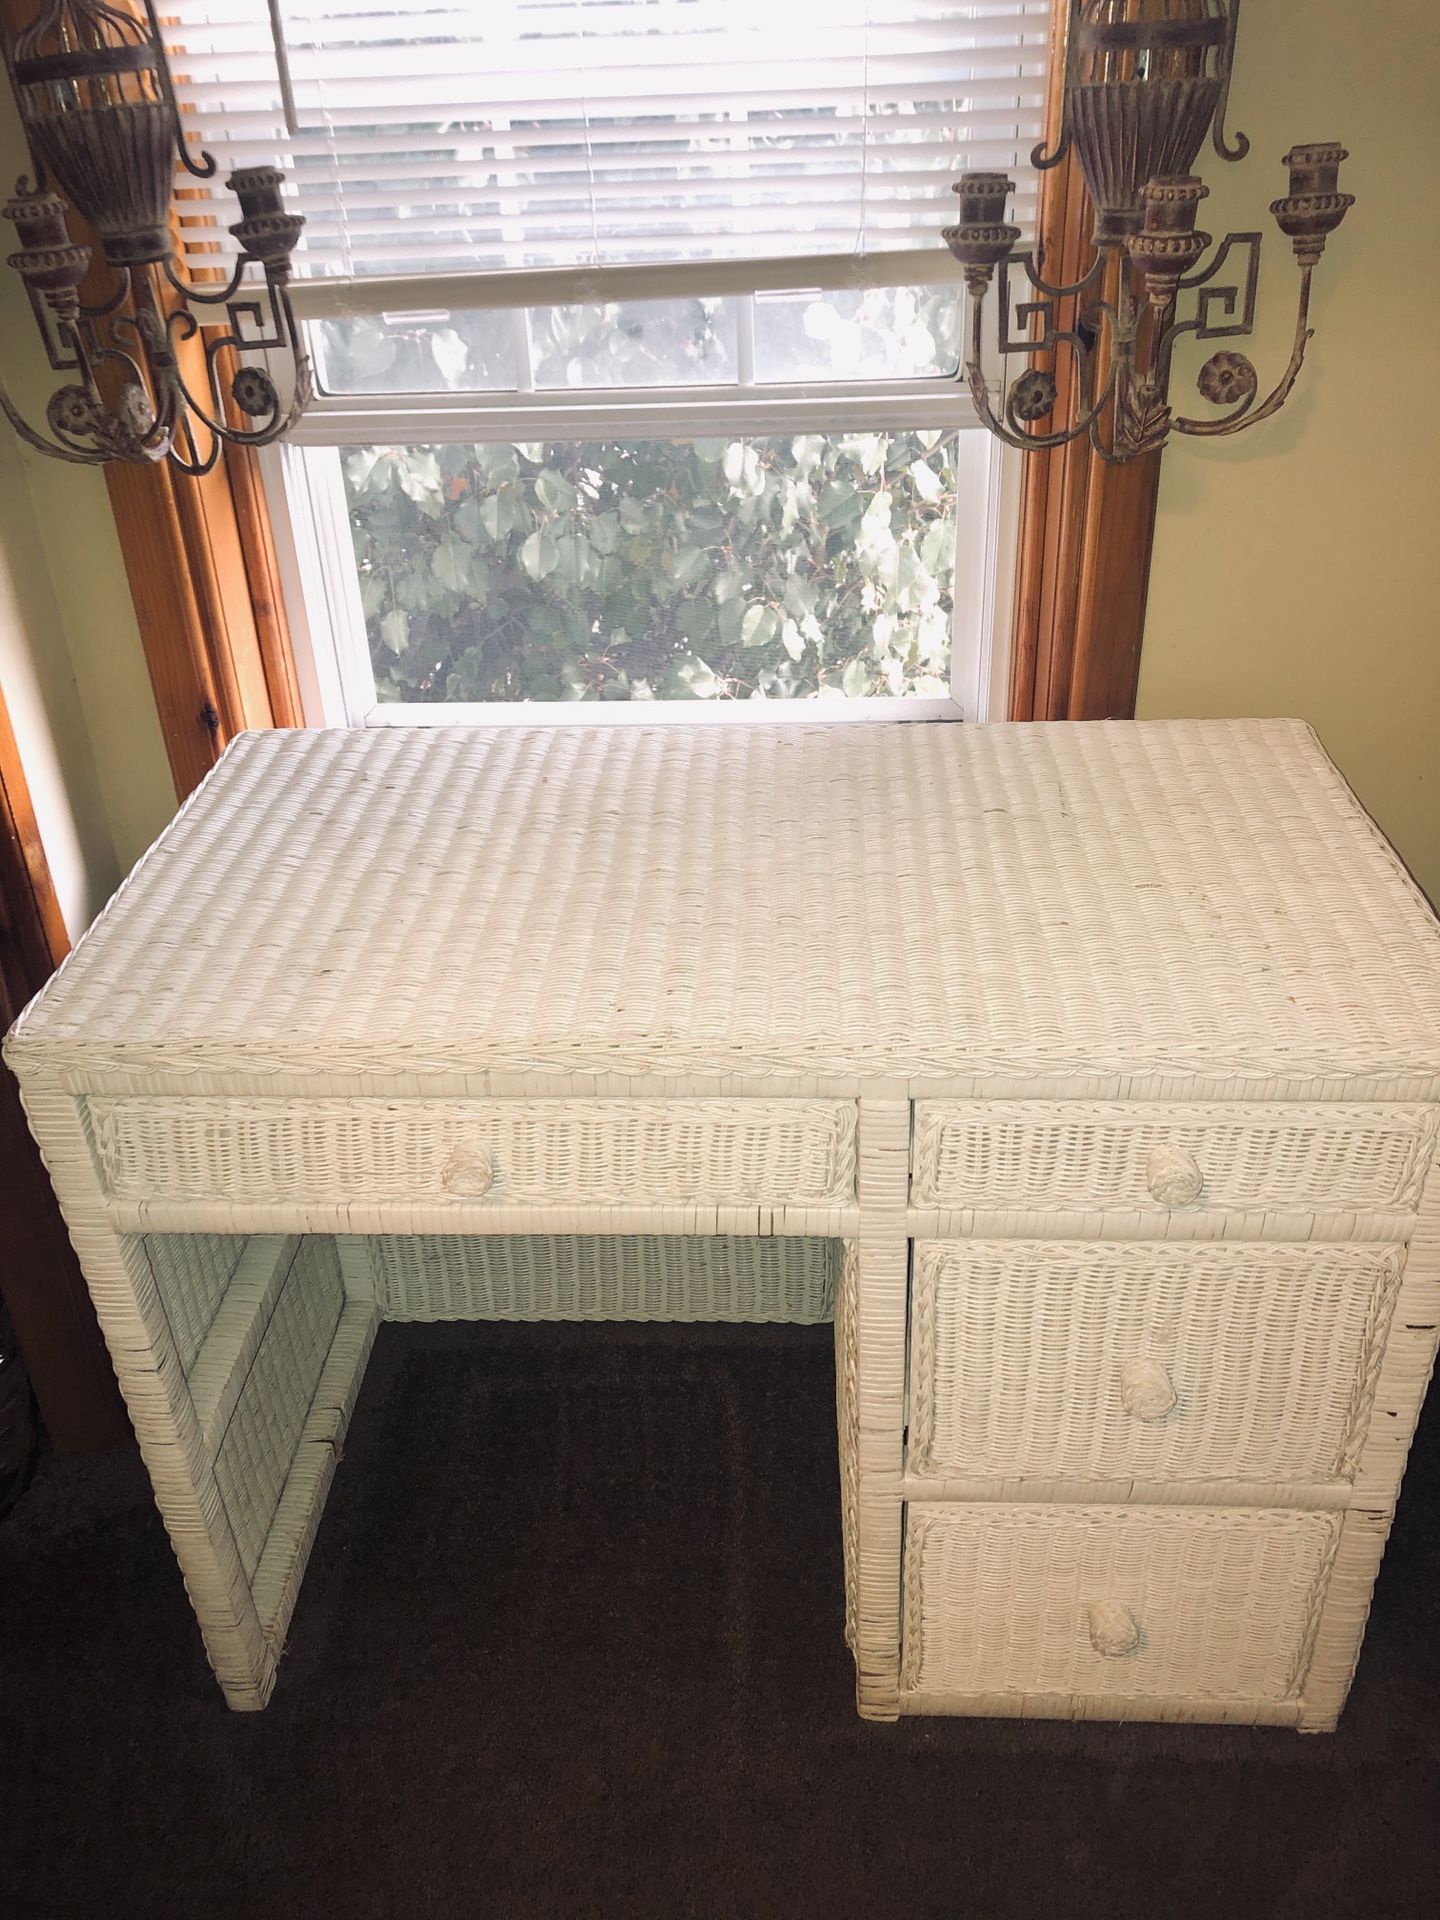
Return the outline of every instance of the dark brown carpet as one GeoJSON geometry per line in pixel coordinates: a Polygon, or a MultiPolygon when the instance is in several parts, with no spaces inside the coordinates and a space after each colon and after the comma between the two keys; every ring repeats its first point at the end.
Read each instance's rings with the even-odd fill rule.
{"type": "Polygon", "coordinates": [[[1433,1418],[1417,1449],[1350,1708],[1334,1739],[1261,1731],[957,1722],[860,1723],[843,1641],[828,1330],[415,1327],[382,1330],[308,1576],[272,1707],[259,1717],[222,1709],[136,1456],[50,1458],[0,1537],[0,1912],[9,1920],[223,1920],[223,1916],[476,1917],[792,1917],[931,1920],[1000,1916],[1422,1916],[1440,1910],[1440,1439],[1433,1418]]]}

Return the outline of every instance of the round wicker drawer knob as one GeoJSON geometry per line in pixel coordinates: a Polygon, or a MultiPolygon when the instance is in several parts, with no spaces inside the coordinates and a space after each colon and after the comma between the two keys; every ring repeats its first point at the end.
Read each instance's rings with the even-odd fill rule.
{"type": "Polygon", "coordinates": [[[452,1149],[441,1170],[441,1182],[447,1192],[458,1197],[473,1198],[483,1197],[492,1188],[494,1180],[494,1165],[488,1154],[459,1145],[452,1149]]]}
{"type": "Polygon", "coordinates": [[[1198,1199],[1204,1188],[1204,1176],[1194,1156],[1185,1150],[1167,1145],[1160,1145],[1153,1149],[1148,1158],[1146,1168],[1146,1184],[1152,1196],[1162,1205],[1173,1208],[1190,1205],[1198,1199]]]}
{"type": "Polygon", "coordinates": [[[1133,1653],[1139,1648],[1141,1636],[1139,1625],[1131,1611],[1119,1601],[1104,1600],[1091,1603],[1087,1609],[1087,1623],[1090,1641],[1095,1651],[1105,1657],[1119,1658],[1133,1653]]]}
{"type": "Polygon", "coordinates": [[[1127,1413],[1138,1420],[1152,1422],[1164,1419],[1176,1405],[1177,1395],[1172,1381],[1165,1367],[1153,1358],[1138,1356],[1125,1360],[1120,1367],[1120,1390],[1122,1405],[1127,1413]]]}

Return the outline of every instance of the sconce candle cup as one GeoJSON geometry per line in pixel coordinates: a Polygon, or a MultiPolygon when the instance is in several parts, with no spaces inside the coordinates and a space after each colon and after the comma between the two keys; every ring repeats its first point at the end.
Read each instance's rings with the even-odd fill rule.
{"type": "Polygon", "coordinates": [[[1326,239],[1339,225],[1354,202],[1354,195],[1338,192],[1339,165],[1350,155],[1336,142],[1296,146],[1283,158],[1290,175],[1290,193],[1271,203],[1271,212],[1284,235],[1290,239],[1301,266],[1317,264],[1324,250],[1326,239]]]}
{"type": "Polygon", "coordinates": [[[983,292],[997,265],[1011,253],[1021,236],[1021,230],[1004,219],[1008,199],[1015,189],[1015,183],[1004,175],[992,173],[968,173],[951,188],[960,199],[960,217],[956,225],[942,229],[942,236],[956,259],[964,266],[967,284],[983,292]]]}
{"type": "Polygon", "coordinates": [[[7,264],[20,274],[31,294],[44,297],[55,312],[73,313],[78,305],[78,290],[88,270],[91,256],[90,247],[72,243],[66,225],[66,202],[57,194],[36,191],[20,193],[0,210],[0,215],[15,225],[22,248],[8,256],[7,264]]]}

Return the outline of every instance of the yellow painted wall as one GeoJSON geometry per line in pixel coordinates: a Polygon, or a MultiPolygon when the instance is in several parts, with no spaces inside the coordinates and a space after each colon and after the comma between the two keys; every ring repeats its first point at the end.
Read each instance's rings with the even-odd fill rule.
{"type": "Polygon", "coordinates": [[[12,447],[0,459],[0,688],[22,752],[25,772],[61,909],[72,934],[87,923],[117,879],[115,848],[101,798],[88,733],[24,465],[12,447]]]}
{"type": "MultiPolygon", "coordinates": [[[[1440,530],[1440,356],[1435,345],[1440,302],[1440,11],[1433,0],[1391,0],[1364,8],[1344,0],[1245,0],[1229,121],[1252,136],[1251,157],[1232,167],[1205,153],[1199,164],[1212,190],[1199,223],[1212,232],[1259,226],[1266,230],[1260,296],[1265,328],[1257,358],[1264,386],[1284,362],[1292,319],[1293,261],[1267,210],[1285,184],[1279,158],[1293,142],[1339,137],[1352,153],[1341,179],[1358,200],[1320,265],[1313,315],[1317,330],[1299,386],[1279,417],[1227,442],[1175,441],[1165,455],[1138,704],[1142,716],[1297,714],[1307,719],[1433,899],[1440,900],[1440,530]]],[[[1184,363],[1192,375],[1203,355],[1193,350],[1184,363]]]]}
{"type": "MultiPolygon", "coordinates": [[[[25,448],[0,419],[0,678],[23,755],[44,843],[71,933],[79,932],[174,812],[175,798],[103,475],[99,470],[70,466],[25,448]]],[[[13,402],[38,426],[58,378],[47,366],[19,276],[0,266],[0,375],[13,402]]],[[[0,84],[0,181],[11,184],[27,165],[10,89],[0,84]]],[[[5,224],[0,238],[13,242],[13,229],[5,224]]]]}

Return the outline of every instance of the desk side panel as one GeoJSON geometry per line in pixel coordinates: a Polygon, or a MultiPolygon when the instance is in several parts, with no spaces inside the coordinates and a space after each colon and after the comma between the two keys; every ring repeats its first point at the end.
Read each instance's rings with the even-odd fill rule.
{"type": "Polygon", "coordinates": [[[380,1316],[368,1272],[331,1239],[257,1239],[121,1232],[107,1212],[81,1101],[31,1086],[25,1093],[27,1110],[90,1289],[161,1512],[216,1676],[232,1709],[257,1711],[268,1702],[288,1625],[380,1316]]]}
{"type": "Polygon", "coordinates": [[[203,1636],[208,1658],[232,1707],[255,1710],[265,1705],[273,1684],[275,1653],[264,1634],[197,1416],[179,1351],[162,1300],[142,1235],[118,1232],[109,1221],[80,1105],[72,1095],[48,1092],[32,1082],[22,1086],[22,1097],[90,1291],[149,1476],[203,1636]]]}

